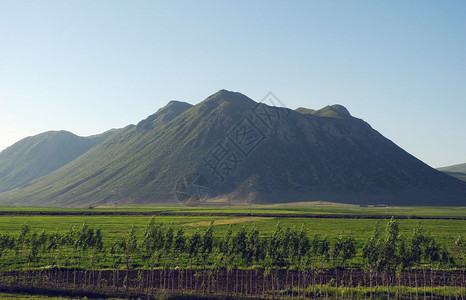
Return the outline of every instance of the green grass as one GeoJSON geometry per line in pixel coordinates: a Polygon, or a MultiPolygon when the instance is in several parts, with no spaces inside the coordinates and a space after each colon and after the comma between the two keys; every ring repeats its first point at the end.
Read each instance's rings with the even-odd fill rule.
{"type": "MultiPolygon", "coordinates": [[[[389,207],[385,208],[361,207],[354,205],[309,202],[277,205],[262,205],[222,207],[215,206],[199,207],[170,206],[148,207],[97,207],[92,209],[86,208],[58,208],[36,207],[0,207],[0,211],[5,211],[72,212],[106,211],[129,212],[149,212],[153,211],[166,212],[192,212],[215,213],[224,212],[261,214],[259,213],[304,214],[329,214],[390,215],[409,216],[413,215],[426,216],[466,216],[466,207],[389,207]]],[[[374,227],[379,223],[383,230],[387,220],[363,219],[332,219],[239,217],[233,216],[224,217],[216,216],[156,216],[157,222],[167,224],[184,225],[188,234],[198,227],[207,226],[213,219],[215,227],[216,234],[223,235],[230,223],[234,230],[244,225],[256,225],[263,235],[270,235],[279,220],[283,225],[291,227],[305,225],[310,235],[318,234],[334,237],[341,233],[352,233],[356,240],[362,241],[372,232],[374,227]]],[[[16,233],[25,222],[35,231],[45,230],[49,232],[54,231],[65,232],[72,226],[77,226],[86,223],[95,227],[100,227],[107,238],[127,232],[133,224],[138,232],[142,231],[151,217],[143,215],[122,216],[124,215],[104,216],[42,216],[38,215],[24,216],[0,216],[0,233],[16,233]]],[[[436,238],[445,243],[449,243],[453,241],[460,235],[466,236],[466,220],[427,220],[401,219],[400,226],[402,233],[409,235],[417,224],[419,223],[436,238]]]]}
{"type": "MultiPolygon", "coordinates": [[[[278,221],[285,227],[297,227],[304,225],[310,236],[317,234],[322,236],[327,235],[331,238],[335,238],[339,233],[352,234],[358,243],[362,243],[370,235],[377,223],[383,231],[387,220],[362,219],[321,219],[299,218],[278,218],[244,217],[193,216],[156,216],[157,223],[180,225],[185,226],[187,235],[193,232],[199,227],[207,227],[210,221],[214,221],[215,234],[222,237],[231,223],[234,232],[244,225],[248,226],[255,225],[263,236],[270,236],[278,221]]],[[[16,234],[23,224],[28,224],[35,233],[44,230],[48,232],[58,231],[62,233],[67,232],[71,226],[79,226],[84,223],[101,229],[105,239],[111,239],[119,235],[127,233],[131,226],[135,226],[137,234],[141,234],[151,217],[152,216],[123,216],[118,215],[114,216],[0,216],[0,233],[9,233],[16,234]]],[[[416,220],[408,219],[399,221],[401,233],[409,236],[418,223],[435,238],[443,244],[450,245],[457,239],[459,235],[466,236],[466,220],[416,220]]]]}
{"type": "MultiPolygon", "coordinates": [[[[186,235],[190,235],[199,227],[203,232],[210,223],[214,220],[214,237],[224,236],[229,226],[233,226],[233,231],[237,231],[243,226],[256,226],[263,237],[271,235],[278,222],[285,228],[305,226],[310,237],[316,234],[323,236],[327,235],[333,241],[341,232],[345,235],[350,234],[355,238],[359,255],[354,258],[353,264],[358,267],[361,262],[361,247],[366,239],[370,237],[375,227],[379,226],[383,233],[388,220],[364,219],[286,218],[251,216],[156,216],[156,222],[184,227],[186,235]]],[[[131,226],[135,226],[137,235],[140,239],[144,230],[151,217],[147,215],[108,215],[102,216],[70,215],[66,216],[32,215],[23,216],[17,215],[5,215],[0,217],[0,234],[6,233],[16,235],[24,224],[28,224],[33,232],[39,232],[44,230],[48,233],[56,231],[63,233],[67,232],[71,226],[79,226],[84,223],[102,230],[104,246],[107,250],[100,263],[100,267],[105,268],[113,267],[109,251],[110,245],[114,238],[127,235],[131,226]]],[[[464,211],[465,208],[441,208],[421,207],[387,208],[359,207],[351,205],[312,204],[305,205],[280,205],[252,206],[253,211],[276,213],[322,213],[359,214],[366,209],[370,211],[386,212],[390,210],[401,212],[397,215],[423,214],[428,215],[448,215],[464,211]]],[[[466,237],[466,220],[430,219],[421,220],[409,219],[402,219],[398,221],[401,234],[411,239],[414,228],[420,223],[423,229],[431,235],[436,241],[450,249],[459,235],[466,237]]],[[[116,211],[145,211],[200,212],[249,212],[249,207],[203,207],[199,208],[177,207],[117,207],[116,211]]],[[[352,287],[336,288],[332,285],[326,285],[309,289],[305,293],[317,292],[321,295],[333,297],[337,292],[340,298],[364,298],[369,296],[370,291],[368,287],[352,287]]],[[[426,295],[454,297],[463,294],[463,289],[459,287],[426,287],[426,295]]],[[[53,208],[18,208],[8,207],[0,209],[0,211],[89,211],[88,208],[65,209],[53,208]]],[[[390,287],[390,297],[396,297],[398,292],[405,297],[409,297],[417,292],[414,288],[402,287],[390,287]]],[[[373,295],[377,298],[386,298],[386,287],[373,287],[373,295]]],[[[3,259],[13,266],[17,256],[13,251],[9,251],[3,259]]],[[[72,248],[66,248],[62,254],[71,256],[70,266],[77,262],[72,248]]],[[[92,209],[98,211],[115,211],[115,207],[101,207],[92,209]]],[[[0,298],[15,299],[30,299],[26,296],[22,298],[0,294],[0,298]]],[[[291,298],[291,290],[285,290],[280,293],[285,297],[291,298]]],[[[47,258],[43,257],[42,261],[30,267],[41,267],[47,258]]],[[[134,267],[142,267],[141,260],[137,257],[134,267]]],[[[89,258],[81,264],[85,266],[90,264],[89,258]]],[[[27,254],[25,250],[22,261],[23,267],[27,254]]],[[[418,292],[422,297],[424,290],[419,288],[418,292]]],[[[122,268],[122,260],[118,265],[122,268]]]]}
{"type": "Polygon", "coordinates": [[[132,212],[149,212],[153,211],[168,212],[194,212],[217,213],[223,212],[240,213],[277,213],[300,214],[342,214],[404,216],[425,216],[462,217],[466,216],[466,207],[432,206],[410,206],[402,207],[398,206],[388,207],[361,207],[357,205],[344,204],[321,202],[303,202],[301,203],[295,203],[268,205],[261,205],[255,204],[251,206],[218,206],[214,203],[208,203],[208,206],[198,207],[173,206],[140,206],[136,207],[124,206],[117,206],[97,207],[90,209],[89,207],[73,208],[33,207],[0,206],[0,211],[59,211],[78,212],[83,211],[87,212],[91,211],[132,212]]]}
{"type": "MultiPolygon", "coordinates": [[[[374,286],[371,291],[370,287],[364,287],[360,286],[354,287],[338,287],[326,285],[317,285],[314,287],[308,288],[304,291],[303,289],[294,289],[295,296],[306,293],[307,297],[324,298],[330,297],[331,299],[335,299],[337,294],[340,299],[370,299],[370,295],[374,299],[387,299],[391,298],[395,299],[424,299],[424,289],[423,287],[416,289],[415,287],[399,286],[393,286],[389,288],[390,297],[388,297],[387,286],[374,286]],[[419,296],[416,298],[416,294],[419,296]]],[[[455,297],[456,299],[461,296],[464,292],[462,288],[458,286],[438,286],[434,287],[426,287],[426,291],[425,295],[427,298],[436,297],[455,297]]],[[[280,291],[281,297],[286,297],[291,299],[291,289],[280,291]]]]}
{"type": "MultiPolygon", "coordinates": [[[[219,238],[225,235],[230,225],[235,233],[243,226],[256,226],[262,237],[270,237],[278,222],[284,227],[298,228],[303,225],[307,231],[307,235],[311,238],[316,234],[322,237],[327,235],[333,242],[340,234],[353,236],[358,248],[362,246],[368,237],[372,235],[374,228],[378,225],[383,232],[388,220],[364,219],[291,218],[263,217],[247,216],[243,217],[231,216],[155,216],[157,223],[184,227],[186,235],[190,236],[199,227],[203,232],[210,223],[214,220],[214,235],[219,238]]],[[[29,225],[32,231],[38,233],[44,230],[49,234],[55,231],[66,234],[72,226],[79,228],[84,222],[94,228],[101,228],[104,244],[108,249],[115,238],[127,235],[131,227],[135,226],[137,238],[142,240],[142,234],[152,216],[144,215],[99,215],[95,216],[75,215],[62,216],[34,215],[23,216],[15,215],[2,215],[0,219],[0,234],[9,234],[17,236],[21,227],[25,224],[29,225]]],[[[450,249],[459,236],[466,237],[466,220],[430,219],[421,220],[409,219],[399,219],[400,233],[408,238],[412,236],[414,228],[420,223],[423,229],[431,235],[436,241],[450,249]]],[[[212,212],[221,208],[196,208],[158,207],[156,208],[118,208],[122,211],[158,209],[168,211],[199,211],[212,212]]],[[[289,211],[287,207],[273,207],[269,206],[263,210],[271,209],[277,212],[289,211]]],[[[246,208],[232,208],[225,211],[241,210],[246,208]]],[[[60,211],[62,210],[51,208],[49,210],[60,211]]],[[[423,211],[418,207],[416,211],[423,211]]]]}

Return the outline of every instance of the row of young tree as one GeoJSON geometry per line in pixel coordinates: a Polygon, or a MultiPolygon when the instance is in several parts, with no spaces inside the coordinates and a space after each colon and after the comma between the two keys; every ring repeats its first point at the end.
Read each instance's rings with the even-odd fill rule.
{"type": "Polygon", "coordinates": [[[462,286],[464,282],[464,277],[466,250],[466,241],[460,236],[453,245],[442,245],[419,225],[414,230],[410,235],[401,235],[397,219],[392,218],[386,225],[385,230],[376,227],[371,237],[363,242],[357,242],[351,234],[341,234],[331,239],[327,236],[311,235],[305,225],[296,228],[284,227],[278,222],[270,236],[262,235],[256,226],[244,226],[235,232],[230,225],[225,235],[215,235],[213,222],[205,229],[198,228],[190,235],[186,234],[183,226],[158,224],[153,217],[144,229],[142,234],[136,234],[136,229],[132,226],[127,233],[112,239],[104,237],[101,230],[85,224],[70,228],[67,233],[51,232],[33,232],[28,225],[24,225],[17,234],[0,233],[0,272],[6,273],[14,271],[18,273],[46,268],[65,269],[72,272],[66,276],[76,284],[76,270],[85,270],[91,274],[84,282],[91,283],[97,270],[110,269],[117,273],[113,280],[118,283],[119,278],[123,278],[123,284],[128,287],[131,270],[149,270],[138,278],[147,283],[153,281],[154,269],[163,277],[163,287],[169,286],[170,278],[177,276],[179,282],[183,282],[185,290],[195,289],[194,278],[189,281],[187,277],[196,275],[192,270],[226,270],[227,280],[231,270],[236,270],[236,277],[240,277],[237,270],[246,269],[262,270],[264,276],[278,270],[286,270],[294,274],[298,272],[299,281],[310,271],[316,273],[333,272],[335,280],[339,278],[339,273],[363,269],[368,275],[371,288],[374,280],[382,276],[384,285],[391,285],[399,281],[401,272],[407,270],[435,271],[456,269],[462,272],[462,286]],[[120,269],[125,273],[120,276],[120,269]]]}

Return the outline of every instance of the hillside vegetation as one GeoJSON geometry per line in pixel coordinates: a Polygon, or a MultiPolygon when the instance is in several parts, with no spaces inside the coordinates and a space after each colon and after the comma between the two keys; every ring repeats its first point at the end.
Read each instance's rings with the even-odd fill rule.
{"type": "Polygon", "coordinates": [[[0,192],[20,187],[67,164],[86,152],[94,146],[106,139],[113,132],[111,131],[98,135],[89,137],[80,137],[65,131],[50,131],[32,137],[28,137],[14,144],[0,153],[0,192]]]}
{"type": "Polygon", "coordinates": [[[300,109],[296,111],[259,103],[239,93],[221,90],[195,105],[174,100],[143,121],[115,131],[94,146],[83,150],[46,174],[36,174],[33,181],[25,175],[13,179],[9,174],[18,170],[14,168],[1,179],[13,181],[18,188],[0,193],[0,205],[86,206],[91,205],[176,203],[175,190],[179,188],[178,181],[188,174],[201,174],[207,186],[203,187],[210,199],[222,199],[228,203],[277,203],[307,201],[327,201],[361,204],[414,205],[466,205],[466,184],[426,165],[384,137],[363,120],[353,117],[342,105],[331,105],[319,110],[300,109]]]}

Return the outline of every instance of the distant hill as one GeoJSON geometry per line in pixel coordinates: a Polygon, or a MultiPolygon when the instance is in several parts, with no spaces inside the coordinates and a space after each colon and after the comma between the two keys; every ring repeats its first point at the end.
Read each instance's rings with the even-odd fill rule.
{"type": "Polygon", "coordinates": [[[271,203],[301,201],[327,201],[362,204],[410,205],[466,205],[466,183],[451,177],[426,165],[384,137],[363,120],[353,117],[342,105],[331,105],[319,110],[300,108],[295,111],[259,103],[239,93],[221,90],[195,105],[176,101],[172,101],[145,120],[118,130],[69,162],[19,188],[0,193],[0,204],[63,206],[103,205],[115,204],[146,204],[175,201],[175,193],[180,187],[179,183],[196,177],[191,174],[203,175],[202,185],[210,186],[209,197],[238,202],[271,203]]]}
{"type": "Polygon", "coordinates": [[[89,137],[80,137],[66,131],[50,131],[34,136],[25,138],[4,150],[0,154],[0,192],[23,186],[33,180],[47,174],[72,161],[109,136],[113,131],[109,131],[103,134],[89,137]]]}
{"type": "Polygon", "coordinates": [[[466,181],[466,163],[462,164],[454,165],[446,167],[438,168],[438,170],[443,172],[449,175],[464,181],[466,181]]]}

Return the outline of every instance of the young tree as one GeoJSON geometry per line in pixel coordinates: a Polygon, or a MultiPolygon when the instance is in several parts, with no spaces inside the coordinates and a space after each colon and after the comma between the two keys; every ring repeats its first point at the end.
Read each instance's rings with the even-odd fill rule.
{"type": "Polygon", "coordinates": [[[241,260],[246,260],[248,256],[247,233],[245,226],[242,226],[234,235],[232,239],[232,251],[237,258],[241,260]]]}
{"type": "Polygon", "coordinates": [[[193,289],[193,281],[194,276],[193,261],[197,256],[202,246],[202,240],[199,228],[197,228],[195,232],[191,237],[188,242],[188,250],[190,261],[190,267],[192,275],[191,278],[191,289],[193,289]]]}
{"type": "Polygon", "coordinates": [[[363,247],[362,254],[364,261],[365,268],[369,271],[370,291],[370,296],[372,299],[372,289],[373,277],[374,273],[377,269],[379,262],[381,253],[380,252],[380,244],[381,244],[379,231],[378,226],[376,226],[372,235],[365,243],[363,247]]]}
{"type": "Polygon", "coordinates": [[[225,235],[222,239],[220,239],[218,247],[219,248],[219,252],[221,255],[221,260],[223,260],[226,276],[226,294],[228,298],[230,291],[229,287],[230,285],[230,277],[231,263],[233,252],[233,232],[231,224],[229,224],[227,231],[225,235]]]}
{"type": "Polygon", "coordinates": [[[209,254],[212,252],[214,239],[213,233],[214,229],[213,225],[213,221],[211,221],[210,225],[204,233],[202,237],[202,250],[203,254],[209,254]]]}
{"type": "Polygon", "coordinates": [[[284,236],[280,222],[277,222],[277,224],[272,233],[269,244],[268,250],[268,254],[275,264],[280,264],[282,261],[282,247],[284,236]]]}
{"type": "Polygon", "coordinates": [[[456,260],[458,265],[461,269],[462,276],[461,285],[461,296],[463,299],[464,295],[464,285],[465,281],[466,253],[466,240],[460,235],[457,240],[456,240],[453,248],[455,253],[456,260]]]}
{"type": "MultiPolygon", "coordinates": [[[[414,230],[412,240],[411,238],[411,243],[408,256],[408,259],[405,259],[405,264],[412,267],[416,268],[420,266],[424,251],[425,244],[426,238],[424,231],[419,222],[414,230]]],[[[415,269],[415,279],[416,293],[416,297],[418,297],[418,288],[417,269],[415,269]]]]}
{"type": "Polygon", "coordinates": [[[154,269],[158,261],[164,246],[164,241],[165,239],[163,226],[161,224],[157,224],[154,215],[149,221],[145,228],[141,242],[141,246],[142,256],[143,261],[149,269],[149,272],[147,272],[146,281],[146,285],[153,287],[154,273],[154,269]]]}
{"type": "Polygon", "coordinates": [[[264,257],[264,250],[261,243],[260,234],[258,229],[255,225],[250,227],[247,233],[247,256],[246,254],[248,264],[255,264],[257,265],[259,260],[264,257]]]}
{"type": "MultiPolygon", "coordinates": [[[[164,271],[166,274],[167,278],[166,280],[168,284],[169,284],[172,273],[172,268],[174,268],[174,231],[172,226],[169,226],[166,230],[165,232],[164,243],[163,251],[164,255],[164,266],[165,266],[164,271]],[[165,270],[166,268],[167,270],[166,272],[165,270]]],[[[164,281],[164,286],[166,289],[165,282],[165,278],[164,281]]],[[[172,278],[172,282],[173,284],[173,280],[172,278]]]]}
{"type": "Polygon", "coordinates": [[[56,257],[58,248],[61,246],[61,242],[62,238],[61,234],[56,231],[49,236],[49,238],[46,247],[47,250],[50,255],[50,265],[53,266],[58,265],[59,261],[58,257],[56,257]]]}
{"type": "MultiPolygon", "coordinates": [[[[264,258],[264,254],[263,248],[261,243],[260,234],[258,229],[255,225],[250,227],[249,228],[247,234],[247,264],[256,266],[259,264],[259,260],[264,258]]],[[[250,294],[252,295],[253,278],[252,273],[252,269],[249,272],[249,278],[250,294]]],[[[258,273],[258,269],[259,268],[255,267],[255,275],[257,279],[258,273]]],[[[257,295],[257,287],[255,293],[257,295]]]]}
{"type": "Polygon", "coordinates": [[[338,270],[340,263],[341,265],[340,260],[342,260],[343,255],[344,241],[343,235],[340,233],[339,235],[332,246],[330,251],[332,259],[333,266],[335,274],[335,287],[337,290],[339,281],[338,274],[338,270]]]}
{"type": "Polygon", "coordinates": [[[389,289],[390,285],[393,280],[394,276],[401,261],[399,254],[399,244],[400,238],[398,221],[392,217],[387,224],[386,229],[386,234],[383,243],[381,247],[381,255],[379,261],[379,270],[383,271],[384,277],[386,281],[387,289],[387,293],[389,296],[389,289]]]}
{"type": "Polygon", "coordinates": [[[229,224],[228,227],[227,231],[224,237],[220,240],[219,245],[220,252],[227,256],[228,256],[231,254],[232,250],[232,244],[233,232],[231,224],[229,224]]]}
{"type": "MultiPolygon", "coordinates": [[[[348,235],[343,238],[342,256],[341,258],[344,269],[347,270],[347,262],[349,262],[355,257],[356,253],[356,247],[354,238],[350,235],[348,235]]],[[[352,268],[350,268],[350,282],[352,282],[352,278],[353,272],[352,268]]]]}
{"type": "Polygon", "coordinates": [[[27,244],[29,239],[30,233],[30,226],[26,224],[24,224],[20,229],[18,236],[16,240],[16,250],[18,254],[19,252],[19,258],[21,261],[22,255],[22,253],[24,248],[27,244]]]}
{"type": "Polygon", "coordinates": [[[115,238],[114,238],[111,245],[110,251],[109,251],[112,257],[112,261],[114,270],[113,277],[113,285],[116,289],[117,293],[118,292],[119,284],[119,275],[120,265],[122,262],[121,257],[122,251],[122,247],[125,243],[125,241],[123,237],[119,236],[115,238]]]}
{"type": "Polygon", "coordinates": [[[232,242],[233,265],[236,273],[236,279],[235,292],[238,297],[238,287],[243,287],[239,282],[240,279],[239,274],[239,267],[245,264],[248,255],[247,246],[247,232],[245,226],[243,226],[233,235],[232,242]]]}
{"type": "MultiPolygon", "coordinates": [[[[212,252],[213,248],[214,240],[213,232],[214,228],[213,225],[214,221],[211,221],[210,225],[204,233],[202,237],[202,246],[201,246],[203,270],[202,274],[203,278],[202,282],[203,290],[203,294],[205,295],[206,293],[206,265],[209,257],[212,252]]],[[[210,282],[210,277],[209,279],[208,277],[207,282],[210,282]]]]}
{"type": "MultiPolygon", "coordinates": [[[[3,271],[5,271],[4,267],[5,263],[2,263],[2,258],[6,256],[8,250],[12,251],[15,247],[15,239],[14,237],[9,235],[10,234],[1,234],[0,237],[0,278],[4,279],[3,278],[3,271]]],[[[9,259],[5,259],[6,262],[9,259]]]]}
{"type": "MultiPolygon", "coordinates": [[[[184,231],[183,227],[179,227],[174,238],[174,243],[173,248],[175,253],[178,253],[178,257],[179,257],[182,265],[183,262],[183,254],[185,250],[186,246],[186,239],[184,235],[184,231]]],[[[178,278],[178,291],[182,278],[182,271],[179,267],[178,278]]],[[[185,278],[187,277],[186,275],[185,278]]]]}
{"type": "Polygon", "coordinates": [[[151,258],[154,254],[154,252],[159,251],[163,249],[165,240],[165,236],[164,229],[162,225],[155,222],[155,217],[152,217],[148,223],[144,231],[142,240],[143,250],[144,251],[143,256],[146,259],[151,258]]]}
{"type": "Polygon", "coordinates": [[[129,283],[129,270],[131,269],[133,260],[136,253],[138,249],[138,242],[136,234],[134,224],[130,229],[128,233],[124,238],[119,240],[119,245],[117,245],[120,251],[124,253],[126,266],[126,276],[124,282],[126,291],[127,289],[128,291],[129,283]]]}
{"type": "MultiPolygon", "coordinates": [[[[104,248],[102,237],[102,233],[100,228],[96,228],[98,229],[95,229],[91,239],[90,238],[91,256],[91,268],[92,272],[91,274],[94,280],[94,285],[96,285],[95,280],[96,278],[95,273],[95,269],[99,269],[98,268],[97,262],[99,262],[99,257],[103,254],[104,248]]],[[[99,279],[100,277],[101,271],[99,271],[99,279]]],[[[90,284],[93,281],[89,280],[90,284]]]]}
{"type": "Polygon", "coordinates": [[[319,243],[317,255],[319,263],[319,267],[318,271],[320,276],[320,290],[322,293],[322,273],[324,272],[325,266],[324,264],[329,262],[330,254],[330,245],[331,245],[327,235],[326,235],[321,239],[320,238],[319,243]]]}

